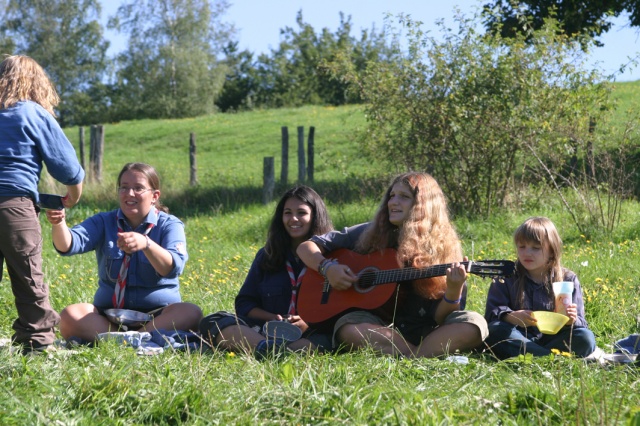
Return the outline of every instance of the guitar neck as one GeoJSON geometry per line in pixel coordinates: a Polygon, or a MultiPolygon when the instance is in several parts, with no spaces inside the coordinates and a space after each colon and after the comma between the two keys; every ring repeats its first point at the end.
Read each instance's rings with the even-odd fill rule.
{"type": "MultiPolygon", "coordinates": [[[[437,265],[425,268],[419,268],[411,267],[387,270],[376,271],[375,274],[376,275],[370,285],[377,285],[428,278],[442,276],[446,275],[446,270],[454,264],[450,263],[446,264],[437,265]]],[[[467,267],[470,262],[460,262],[460,265],[467,267]]]]}

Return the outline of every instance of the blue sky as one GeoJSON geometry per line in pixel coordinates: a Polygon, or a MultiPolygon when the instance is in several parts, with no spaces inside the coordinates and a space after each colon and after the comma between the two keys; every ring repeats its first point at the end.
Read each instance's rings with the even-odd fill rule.
{"type": "MultiPolygon", "coordinates": [[[[400,13],[408,14],[414,20],[423,22],[423,29],[434,31],[433,35],[437,36],[435,22],[443,18],[446,24],[454,25],[453,19],[455,5],[468,16],[486,1],[480,0],[302,0],[241,0],[232,3],[223,20],[234,24],[238,32],[238,38],[241,49],[248,49],[256,54],[269,52],[270,48],[277,48],[280,40],[280,29],[288,26],[297,29],[295,18],[298,11],[302,10],[304,21],[312,25],[317,32],[326,27],[333,32],[340,24],[339,12],[343,12],[346,16],[351,15],[352,35],[357,36],[361,29],[370,29],[374,24],[377,29],[381,29],[387,12],[396,15],[400,13]]],[[[640,56],[640,36],[637,29],[628,26],[628,19],[621,17],[613,20],[614,27],[600,39],[606,46],[594,50],[590,56],[592,65],[598,67],[608,75],[614,73],[620,66],[629,62],[629,58],[634,58],[640,56]]],[[[116,0],[104,0],[102,18],[106,24],[107,17],[115,13],[120,2],[116,0]]],[[[119,35],[107,31],[107,37],[113,42],[109,53],[114,53],[124,48],[125,40],[119,35]]],[[[628,81],[640,79],[640,69],[627,69],[624,74],[616,74],[616,81],[628,81]]]]}

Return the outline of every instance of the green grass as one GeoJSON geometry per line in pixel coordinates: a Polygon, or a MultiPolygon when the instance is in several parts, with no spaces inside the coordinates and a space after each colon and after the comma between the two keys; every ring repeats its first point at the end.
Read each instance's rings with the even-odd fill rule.
{"type": "Polygon", "coordinates": [[[623,112],[637,110],[640,92],[640,80],[636,81],[628,82],[622,82],[614,84],[613,97],[618,101],[618,108],[623,112]]]}
{"type": "MultiPolygon", "coordinates": [[[[297,126],[304,126],[304,143],[306,148],[309,127],[315,126],[316,163],[315,177],[320,180],[335,180],[341,176],[335,174],[336,170],[346,173],[353,171],[361,172],[367,168],[368,162],[357,155],[358,147],[350,141],[355,130],[364,124],[364,118],[359,107],[344,107],[340,108],[312,106],[296,109],[267,110],[232,114],[220,114],[180,120],[145,120],[105,125],[105,151],[104,180],[112,179],[124,163],[130,161],[144,161],[156,164],[161,175],[170,175],[172,179],[164,181],[167,188],[182,188],[189,183],[189,148],[190,134],[194,133],[196,137],[198,170],[198,180],[203,187],[231,186],[236,188],[246,186],[261,186],[263,157],[276,157],[276,177],[280,178],[281,162],[281,127],[287,126],[289,135],[289,179],[297,179],[297,126]]],[[[79,138],[77,128],[66,129],[67,136],[76,144],[79,138]]],[[[89,132],[85,128],[85,142],[88,152],[89,132]]]]}
{"type": "Polygon", "coordinates": [[[640,80],[631,82],[621,82],[613,84],[612,96],[616,103],[616,112],[613,116],[611,121],[618,134],[622,134],[625,129],[637,127],[639,106],[640,100],[639,96],[640,92],[640,80]]]}
{"type": "MultiPolygon", "coordinates": [[[[604,367],[561,356],[498,362],[485,355],[472,355],[467,365],[427,359],[403,360],[377,356],[367,351],[345,355],[293,356],[259,362],[244,354],[190,354],[167,352],[156,357],[137,357],[132,349],[105,344],[97,348],[55,352],[46,357],[25,358],[0,349],[0,424],[400,424],[519,424],[640,424],[640,403],[637,392],[640,369],[627,366],[604,367]]],[[[365,124],[360,108],[308,108],[213,116],[187,120],[145,121],[107,125],[103,186],[89,185],[79,206],[69,211],[69,223],[76,223],[97,211],[115,206],[115,176],[126,161],[146,161],[158,167],[164,184],[163,200],[185,222],[190,259],[180,282],[184,300],[199,304],[206,313],[233,309],[233,301],[258,248],[262,246],[275,205],[261,203],[262,156],[276,156],[276,178],[279,178],[280,126],[290,126],[290,160],[289,183],[278,186],[278,193],[296,180],[296,125],[316,126],[316,187],[325,198],[336,227],[367,221],[373,215],[388,176],[374,177],[384,168],[363,158],[353,141],[354,132],[365,124]],[[188,133],[197,133],[200,186],[188,189],[188,133]]],[[[466,254],[475,259],[515,258],[510,233],[529,215],[547,215],[556,223],[565,242],[564,264],[578,274],[585,293],[587,318],[597,337],[598,346],[608,353],[614,341],[638,331],[640,252],[640,207],[636,201],[625,202],[621,225],[610,238],[590,241],[576,231],[560,202],[546,196],[526,209],[502,212],[487,220],[455,219],[466,254]]],[[[43,217],[44,268],[55,310],[72,303],[91,300],[97,286],[94,254],[64,258],[57,256],[50,242],[50,227],[43,217]]],[[[5,267],[0,293],[0,337],[9,338],[16,313],[5,267]]],[[[468,308],[483,313],[489,281],[471,276],[468,308]]],[[[69,129],[71,140],[77,142],[77,129],[69,129]]]]}

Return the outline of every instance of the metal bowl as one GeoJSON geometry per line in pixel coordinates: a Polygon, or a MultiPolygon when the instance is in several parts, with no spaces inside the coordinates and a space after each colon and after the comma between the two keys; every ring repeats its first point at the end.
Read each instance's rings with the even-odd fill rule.
{"type": "Polygon", "coordinates": [[[137,311],[126,309],[105,309],[105,314],[111,322],[129,327],[140,327],[153,319],[153,316],[149,314],[137,311]]]}
{"type": "Polygon", "coordinates": [[[263,327],[262,333],[264,336],[280,342],[290,342],[298,340],[302,336],[302,332],[300,328],[286,321],[273,320],[265,323],[263,327]]]}
{"type": "Polygon", "coordinates": [[[635,354],[615,353],[610,354],[606,354],[602,356],[605,360],[613,363],[628,364],[635,362],[637,359],[637,355],[635,354]]]}

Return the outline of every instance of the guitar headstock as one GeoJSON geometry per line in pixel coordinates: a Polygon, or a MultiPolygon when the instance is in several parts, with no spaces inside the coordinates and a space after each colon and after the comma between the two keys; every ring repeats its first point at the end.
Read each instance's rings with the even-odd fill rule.
{"type": "Polygon", "coordinates": [[[515,271],[515,263],[507,260],[484,260],[480,261],[475,261],[471,262],[470,273],[484,277],[497,277],[501,276],[504,277],[513,275],[515,271]]]}

